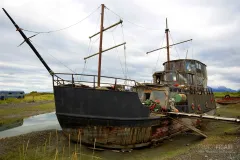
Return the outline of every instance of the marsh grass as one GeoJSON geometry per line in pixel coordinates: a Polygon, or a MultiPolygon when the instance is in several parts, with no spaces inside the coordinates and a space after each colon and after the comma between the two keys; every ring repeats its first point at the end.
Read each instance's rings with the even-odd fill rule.
{"type": "MultiPolygon", "coordinates": [[[[90,153],[82,153],[82,151],[79,152],[78,149],[80,149],[82,143],[78,143],[71,145],[68,144],[70,156],[69,154],[65,154],[65,145],[70,142],[69,138],[63,137],[61,133],[61,136],[57,130],[56,134],[57,135],[48,133],[46,137],[44,139],[42,143],[34,144],[34,140],[30,140],[30,139],[26,142],[27,141],[20,142],[20,146],[17,148],[18,152],[13,151],[12,153],[8,153],[8,156],[4,157],[0,157],[0,159],[6,160],[9,159],[30,160],[78,160],[82,158],[84,160],[92,160],[101,159],[103,158],[94,155],[94,149],[92,154],[90,153]],[[58,142],[56,142],[56,139],[61,140],[58,142]]],[[[50,132],[54,134],[54,131],[50,132]]]]}
{"type": "Polygon", "coordinates": [[[55,110],[55,103],[53,102],[49,103],[34,106],[18,107],[10,107],[0,108],[0,126],[4,124],[8,124],[12,123],[16,121],[22,120],[23,118],[28,117],[34,115],[45,113],[52,112],[55,110]]]}
{"type": "Polygon", "coordinates": [[[217,105],[220,106],[217,110],[217,115],[223,116],[226,117],[232,117],[234,118],[239,116],[240,118],[240,104],[233,104],[229,105],[217,105]]]}

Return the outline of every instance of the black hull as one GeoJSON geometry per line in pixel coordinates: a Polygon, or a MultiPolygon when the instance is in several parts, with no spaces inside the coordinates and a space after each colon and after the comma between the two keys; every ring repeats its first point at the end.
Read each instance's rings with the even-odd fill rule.
{"type": "MultiPolygon", "coordinates": [[[[149,108],[143,105],[140,101],[137,93],[133,92],[106,90],[98,90],[90,88],[81,88],[65,86],[54,86],[55,101],[57,118],[66,136],[71,138],[71,140],[92,145],[95,143],[96,147],[115,148],[119,149],[124,148],[135,148],[147,146],[154,143],[154,142],[176,134],[186,130],[183,126],[175,122],[170,118],[164,115],[150,116],[149,108]]],[[[215,101],[212,101],[212,95],[205,94],[207,95],[188,95],[189,104],[194,103],[192,102],[198,103],[202,106],[201,111],[203,113],[210,112],[215,110],[215,101]]],[[[196,106],[194,109],[189,105],[185,106],[175,106],[181,111],[190,113],[193,112],[197,112],[198,108],[196,106]]],[[[184,118],[181,120],[190,125],[197,125],[197,119],[184,118]]]]}
{"type": "Polygon", "coordinates": [[[149,117],[149,109],[143,105],[141,103],[138,97],[138,94],[134,92],[128,92],[109,90],[100,90],[84,88],[64,87],[58,86],[54,86],[54,90],[56,109],[56,114],[70,114],[87,117],[90,116],[90,117],[94,116],[100,118],[112,117],[119,118],[141,118],[145,117],[145,118],[149,117]]]}

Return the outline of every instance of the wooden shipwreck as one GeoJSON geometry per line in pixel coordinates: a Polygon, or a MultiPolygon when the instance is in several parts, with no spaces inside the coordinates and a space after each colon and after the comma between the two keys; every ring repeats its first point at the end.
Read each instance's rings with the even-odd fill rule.
{"type": "Polygon", "coordinates": [[[104,11],[104,5],[102,4],[100,32],[94,35],[100,34],[99,52],[85,59],[97,55],[99,56],[98,75],[77,74],[67,73],[54,73],[43,59],[19,26],[13,20],[5,10],[4,11],[26,42],[30,47],[49,72],[52,77],[56,109],[56,115],[65,135],[75,141],[81,141],[81,143],[107,148],[136,148],[150,145],[155,143],[155,142],[190,129],[196,131],[205,137],[200,131],[193,127],[197,125],[197,118],[185,117],[189,114],[195,115],[200,115],[204,113],[211,115],[215,114],[216,106],[213,93],[211,89],[207,88],[207,72],[206,65],[198,60],[188,59],[182,59],[170,61],[169,54],[169,47],[168,34],[169,30],[167,25],[165,30],[167,41],[167,47],[162,47],[167,49],[168,60],[163,64],[165,70],[153,73],[153,83],[139,83],[134,80],[113,77],[101,76],[101,57],[103,52],[125,44],[125,42],[114,47],[104,50],[102,48],[102,42],[103,32],[112,27],[122,23],[121,19],[118,23],[103,29],[104,11]],[[88,77],[86,81],[76,80],[76,76],[83,76],[88,77]],[[177,119],[175,117],[177,112],[181,112],[184,116],[177,119]]]}

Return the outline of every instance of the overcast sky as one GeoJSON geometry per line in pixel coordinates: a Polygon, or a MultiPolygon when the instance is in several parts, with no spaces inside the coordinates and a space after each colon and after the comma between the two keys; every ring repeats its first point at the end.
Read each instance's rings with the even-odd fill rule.
{"type": "MultiPolygon", "coordinates": [[[[103,46],[103,50],[123,42],[127,42],[126,47],[126,61],[127,71],[125,74],[125,68],[124,47],[122,46],[116,49],[103,53],[102,60],[102,75],[121,77],[125,75],[130,78],[142,82],[152,80],[152,72],[163,69],[162,64],[166,59],[166,49],[146,55],[146,52],[160,47],[165,45],[164,37],[165,19],[167,16],[170,32],[170,43],[193,39],[193,41],[182,44],[170,49],[171,59],[185,58],[187,53],[187,58],[191,58],[199,60],[207,65],[208,77],[208,86],[214,87],[221,86],[225,86],[234,89],[240,89],[240,44],[239,46],[240,38],[240,0],[232,0],[230,4],[228,0],[154,0],[131,0],[106,0],[102,1],[92,0],[50,0],[0,0],[0,5],[5,8],[19,26],[24,29],[36,31],[48,31],[55,30],[69,26],[81,20],[94,11],[95,11],[91,16],[77,25],[61,31],[44,34],[40,34],[32,38],[33,43],[54,72],[69,72],[97,74],[98,55],[92,58],[87,60],[84,71],[84,62],[83,58],[94,53],[98,52],[99,37],[97,36],[89,40],[89,36],[99,31],[100,25],[100,10],[99,6],[104,3],[108,9],[105,10],[104,28],[119,21],[121,16],[123,20],[123,26],[120,25],[104,33],[103,46]]],[[[0,35],[4,35],[0,38],[0,90],[22,90],[29,92],[34,90],[39,91],[52,91],[52,84],[50,75],[26,43],[19,47],[17,47],[23,40],[10,21],[2,11],[0,14],[0,35]]],[[[24,32],[29,36],[35,33],[24,32]]]]}

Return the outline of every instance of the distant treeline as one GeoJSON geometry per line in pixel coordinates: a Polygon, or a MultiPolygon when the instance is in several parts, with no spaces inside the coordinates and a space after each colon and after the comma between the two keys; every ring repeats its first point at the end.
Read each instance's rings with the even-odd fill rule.
{"type": "Polygon", "coordinates": [[[30,96],[33,95],[35,96],[40,95],[45,95],[54,94],[51,92],[41,92],[33,91],[29,93],[27,93],[25,94],[30,96]]]}

